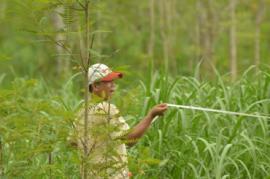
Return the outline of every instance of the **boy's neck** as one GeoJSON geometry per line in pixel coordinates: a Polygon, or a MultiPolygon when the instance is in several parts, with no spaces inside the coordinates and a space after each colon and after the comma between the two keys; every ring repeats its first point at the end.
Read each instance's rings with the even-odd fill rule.
{"type": "Polygon", "coordinates": [[[90,100],[98,103],[101,102],[109,102],[110,100],[111,99],[104,98],[97,94],[93,93],[92,94],[91,92],[90,97],[91,95],[90,100]]]}

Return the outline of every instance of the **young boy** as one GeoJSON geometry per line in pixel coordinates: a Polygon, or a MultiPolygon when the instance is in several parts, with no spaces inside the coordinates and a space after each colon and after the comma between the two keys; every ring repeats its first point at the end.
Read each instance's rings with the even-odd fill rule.
{"type": "Polygon", "coordinates": [[[110,103],[110,99],[111,99],[115,90],[114,80],[122,78],[123,74],[119,72],[113,72],[110,68],[103,64],[94,64],[89,69],[88,76],[89,90],[91,94],[91,103],[88,109],[88,135],[85,142],[84,135],[84,108],[80,113],[76,126],[77,132],[78,145],[83,153],[83,149],[87,148],[87,154],[88,154],[86,166],[88,174],[88,178],[93,178],[97,179],[100,178],[125,179],[129,178],[127,164],[127,154],[126,145],[131,146],[135,144],[139,138],[141,138],[151,124],[152,120],[157,116],[163,115],[167,108],[167,104],[161,104],[154,106],[142,120],[134,127],[130,129],[128,124],[125,122],[124,118],[119,115],[119,111],[116,106],[110,103]]]}

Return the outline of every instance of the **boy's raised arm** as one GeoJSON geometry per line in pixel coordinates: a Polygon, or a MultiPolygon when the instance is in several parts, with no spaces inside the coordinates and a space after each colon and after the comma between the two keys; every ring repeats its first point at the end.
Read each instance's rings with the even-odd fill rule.
{"type": "Polygon", "coordinates": [[[128,146],[132,146],[136,143],[138,139],[142,137],[148,128],[150,127],[151,123],[156,116],[160,116],[164,114],[164,113],[167,109],[167,105],[165,104],[161,104],[154,106],[149,112],[136,126],[132,128],[131,132],[127,134],[127,137],[126,137],[128,141],[127,144],[128,146]]]}

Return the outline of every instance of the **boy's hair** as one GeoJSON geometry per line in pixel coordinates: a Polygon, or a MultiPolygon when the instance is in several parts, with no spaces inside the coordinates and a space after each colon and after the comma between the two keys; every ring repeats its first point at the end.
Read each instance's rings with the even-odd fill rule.
{"type": "Polygon", "coordinates": [[[91,83],[89,86],[89,92],[92,93],[93,92],[93,88],[91,83]]]}
{"type": "Polygon", "coordinates": [[[97,82],[90,84],[89,85],[89,92],[92,93],[93,91],[93,85],[96,84],[100,84],[102,82],[98,81],[97,82]]]}

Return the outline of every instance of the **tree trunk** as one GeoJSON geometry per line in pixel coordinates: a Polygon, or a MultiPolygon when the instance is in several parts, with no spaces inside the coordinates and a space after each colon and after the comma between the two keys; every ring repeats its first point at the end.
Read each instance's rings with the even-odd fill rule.
{"type": "Polygon", "coordinates": [[[209,59],[210,64],[214,66],[215,68],[216,62],[213,55],[214,53],[214,42],[216,37],[216,33],[217,29],[216,24],[217,24],[216,19],[217,15],[214,10],[214,2],[212,0],[208,0],[206,3],[207,17],[207,33],[208,41],[209,45],[206,50],[208,52],[206,52],[209,59]]]}
{"type": "Polygon", "coordinates": [[[65,24],[62,16],[60,16],[64,14],[64,6],[60,6],[56,8],[55,9],[52,17],[53,25],[56,31],[55,40],[58,44],[62,44],[60,45],[56,45],[56,59],[57,67],[56,65],[57,74],[58,74],[62,76],[69,71],[69,60],[68,60],[66,55],[64,55],[66,51],[65,50],[63,47],[66,43],[66,36],[65,36],[63,31],[65,27],[65,24]]]}
{"type": "Polygon", "coordinates": [[[150,17],[150,36],[148,46],[148,54],[150,57],[152,61],[154,56],[155,39],[155,0],[149,0],[149,7],[150,15],[149,13],[150,17]]]}
{"type": "MultiPolygon", "coordinates": [[[[203,13],[203,9],[201,0],[197,0],[196,3],[196,29],[195,27],[196,33],[196,40],[195,44],[196,48],[196,61],[192,63],[199,64],[203,59],[203,40],[204,36],[203,31],[204,18],[203,13]]],[[[198,74],[197,78],[200,79],[200,74],[198,74]]],[[[193,64],[192,65],[193,67],[193,64]]]]}
{"type": "Polygon", "coordinates": [[[258,72],[260,63],[260,37],[261,31],[260,29],[263,18],[264,13],[265,9],[265,2],[264,0],[260,0],[259,4],[257,8],[255,23],[255,32],[254,47],[254,61],[256,68],[256,72],[258,72]]]}
{"type": "Polygon", "coordinates": [[[4,19],[6,15],[6,2],[7,1],[3,0],[2,1],[0,4],[0,19],[4,19]]]}
{"type": "Polygon", "coordinates": [[[196,39],[196,45],[197,59],[200,60],[201,60],[203,55],[202,56],[202,51],[203,33],[202,29],[203,21],[203,17],[202,12],[203,14],[202,8],[202,4],[201,0],[198,0],[196,3],[197,16],[196,31],[196,35],[197,33],[196,37],[197,41],[196,39]]]}
{"type": "MultiPolygon", "coordinates": [[[[95,48],[101,55],[102,53],[102,33],[96,33],[95,36],[95,48]]],[[[96,27],[95,27],[97,30],[100,29],[102,20],[101,21],[102,15],[100,11],[101,10],[97,10],[96,17],[96,27]]]]}
{"type": "Polygon", "coordinates": [[[198,54],[199,58],[202,62],[202,66],[204,76],[209,76],[209,72],[211,71],[210,67],[211,61],[211,45],[210,40],[209,29],[208,29],[210,24],[207,11],[206,5],[204,1],[200,0],[197,1],[198,17],[198,37],[199,47],[198,54]]]}
{"type": "Polygon", "coordinates": [[[168,49],[168,40],[166,30],[166,26],[165,28],[166,23],[165,8],[165,4],[164,0],[159,0],[160,19],[160,31],[162,40],[163,56],[165,71],[168,71],[169,52],[168,49]]]}
{"type": "Polygon", "coordinates": [[[211,27],[212,27],[211,17],[209,12],[210,6],[208,2],[206,0],[205,5],[206,21],[204,29],[205,43],[204,41],[205,49],[205,54],[207,55],[205,55],[207,63],[206,66],[207,64],[207,70],[212,62],[212,52],[211,35],[212,31],[211,27]]]}
{"type": "Polygon", "coordinates": [[[175,58],[174,51],[173,53],[174,41],[175,37],[173,33],[174,25],[173,27],[173,22],[174,8],[176,8],[172,5],[174,5],[174,0],[168,0],[164,2],[165,11],[166,29],[167,33],[166,36],[167,42],[168,64],[168,68],[169,68],[171,72],[175,72],[177,68],[177,64],[175,58]]]}
{"type": "Polygon", "coordinates": [[[230,65],[231,77],[233,81],[235,81],[237,77],[237,49],[236,32],[236,18],[235,11],[237,0],[230,0],[230,22],[231,20],[229,36],[230,36],[230,65]]]}

